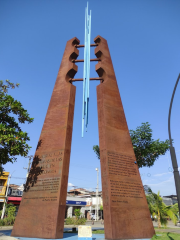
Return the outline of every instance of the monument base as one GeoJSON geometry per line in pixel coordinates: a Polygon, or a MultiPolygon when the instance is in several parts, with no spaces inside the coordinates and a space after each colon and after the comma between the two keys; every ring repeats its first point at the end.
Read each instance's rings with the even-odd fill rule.
{"type": "Polygon", "coordinates": [[[94,238],[90,237],[78,237],[78,240],[92,240],[94,238]]]}
{"type": "MultiPolygon", "coordinates": [[[[78,237],[78,235],[74,235],[74,233],[65,233],[63,234],[63,238],[65,238],[67,240],[87,240],[87,239],[89,240],[90,238],[83,238],[83,239],[78,237]]],[[[109,239],[105,239],[105,235],[103,234],[93,234],[91,239],[98,240],[107,240],[109,239]]],[[[144,238],[142,239],[116,239],[119,240],[149,240],[152,238],[144,238]]],[[[27,238],[27,240],[31,240],[29,239],[36,240],[46,240],[43,238],[27,238]]],[[[25,240],[25,238],[21,237],[15,237],[12,239],[25,240]]],[[[61,239],[57,239],[55,240],[59,240],[61,239]]]]}

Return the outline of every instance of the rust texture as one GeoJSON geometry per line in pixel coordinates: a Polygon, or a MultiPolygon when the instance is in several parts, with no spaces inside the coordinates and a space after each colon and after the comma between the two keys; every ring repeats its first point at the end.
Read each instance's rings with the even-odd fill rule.
{"type": "Polygon", "coordinates": [[[127,124],[115,75],[107,43],[107,41],[98,35],[95,39],[95,43],[99,45],[95,49],[95,53],[96,57],[102,59],[96,66],[96,70],[98,74],[104,81],[97,86],[98,117],[99,135],[101,171],[103,198],[104,223],[105,235],[105,239],[125,239],[150,238],[155,234],[150,215],[137,164],[127,124]]]}
{"type": "Polygon", "coordinates": [[[11,235],[19,237],[42,238],[51,238],[49,239],[63,238],[64,221],[66,204],[67,186],[68,180],[69,166],[71,147],[72,132],[74,111],[75,97],[76,87],[69,83],[69,79],[74,77],[77,71],[77,65],[73,64],[71,59],[75,59],[79,56],[79,51],[75,46],[81,42],[76,37],[67,42],[65,50],[60,67],[48,109],[35,154],[29,176],[26,183],[25,190],[11,235]]]}

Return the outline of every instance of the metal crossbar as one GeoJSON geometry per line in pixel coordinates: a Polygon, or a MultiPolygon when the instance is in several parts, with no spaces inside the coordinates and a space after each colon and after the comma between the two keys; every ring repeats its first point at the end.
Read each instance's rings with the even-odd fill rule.
{"type": "MultiPolygon", "coordinates": [[[[80,62],[84,62],[84,59],[79,59],[81,60],[76,59],[78,60],[74,59],[73,58],[72,62],[77,62],[75,63],[80,62]]],[[[90,61],[101,61],[101,59],[97,58],[93,59],[90,59],[90,61]]]]}
{"type": "MultiPolygon", "coordinates": [[[[75,45],[76,48],[80,48],[85,47],[85,45],[75,45]]],[[[90,44],[90,47],[95,47],[99,45],[95,43],[96,44],[90,44]]]]}
{"type": "MultiPolygon", "coordinates": [[[[69,82],[81,81],[85,80],[83,78],[79,78],[73,79],[75,78],[71,78],[70,77],[69,82]]],[[[103,81],[103,78],[99,77],[95,77],[97,78],[91,78],[88,80],[98,80],[103,81]]]]}

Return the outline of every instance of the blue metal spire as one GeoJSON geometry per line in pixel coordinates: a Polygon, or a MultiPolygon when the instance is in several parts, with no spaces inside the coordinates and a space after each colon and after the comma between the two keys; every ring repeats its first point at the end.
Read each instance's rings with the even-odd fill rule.
{"type": "Polygon", "coordinates": [[[83,99],[82,118],[82,138],[84,135],[84,126],[86,129],[87,132],[88,118],[89,100],[89,87],[90,69],[90,44],[91,26],[91,9],[90,12],[89,16],[88,14],[88,3],[87,1],[87,6],[85,10],[85,29],[84,52],[84,62],[83,81],[83,99]]]}

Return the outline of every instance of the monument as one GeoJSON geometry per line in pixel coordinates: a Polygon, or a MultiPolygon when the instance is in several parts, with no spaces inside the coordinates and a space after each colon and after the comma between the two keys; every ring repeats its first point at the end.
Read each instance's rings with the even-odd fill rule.
{"type": "MultiPolygon", "coordinates": [[[[54,239],[63,238],[64,221],[66,204],[66,199],[72,135],[74,109],[76,88],[73,84],[74,81],[79,81],[83,80],[84,90],[83,124],[87,127],[88,119],[88,100],[89,102],[88,88],[89,80],[101,80],[97,88],[98,117],[101,171],[103,199],[105,239],[126,239],[151,238],[155,233],[152,223],[138,168],[131,141],[113,67],[107,43],[105,39],[98,35],[94,40],[95,44],[91,44],[95,49],[96,59],[91,59],[98,62],[95,69],[100,78],[89,78],[88,74],[84,74],[84,79],[73,79],[78,69],[76,62],[85,61],[85,71],[89,71],[90,55],[86,54],[84,60],[76,60],[79,54],[78,48],[85,47],[87,53],[90,47],[90,28],[89,28],[86,37],[85,45],[80,45],[80,41],[75,37],[67,42],[54,88],[44,123],[25,188],[20,206],[11,235],[18,237],[41,238],[49,238],[54,239]]],[[[90,17],[86,15],[87,19],[87,26],[90,27],[90,17]]]]}
{"type": "Polygon", "coordinates": [[[100,152],[101,171],[103,203],[105,238],[108,239],[132,239],[151,238],[155,233],[142,184],[132,144],[124,112],[112,63],[107,43],[107,41],[103,38],[99,36],[95,38],[95,43],[99,45],[95,49],[95,54],[101,61],[96,66],[96,70],[98,74],[103,80],[103,82],[97,86],[98,119],[100,152]]]}

